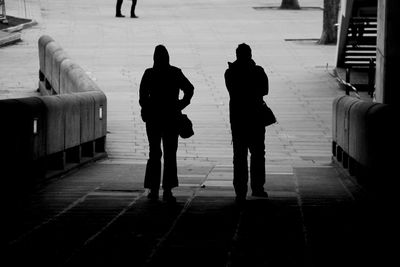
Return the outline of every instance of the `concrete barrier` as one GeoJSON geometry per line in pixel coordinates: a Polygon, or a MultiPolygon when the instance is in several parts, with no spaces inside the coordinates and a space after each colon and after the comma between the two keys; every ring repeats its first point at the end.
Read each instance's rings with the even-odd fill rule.
{"type": "Polygon", "coordinates": [[[45,67],[46,61],[46,47],[48,43],[53,42],[54,42],[54,39],[47,35],[44,35],[39,38],[38,43],[39,66],[39,82],[38,84],[39,90],[45,94],[47,92],[46,85],[46,80],[45,73],[46,65],[45,67]]]}
{"type": "Polygon", "coordinates": [[[385,173],[388,174],[393,172],[396,163],[394,156],[398,149],[395,142],[396,134],[395,112],[391,106],[383,104],[364,101],[347,96],[336,98],[333,102],[333,151],[333,155],[342,163],[344,167],[349,169],[350,174],[360,178],[365,182],[365,180],[375,179],[385,173]]]}
{"type": "Polygon", "coordinates": [[[0,120],[2,124],[2,131],[0,131],[0,143],[2,150],[0,162],[3,174],[11,173],[13,177],[19,176],[23,181],[23,177],[38,176],[44,177],[55,170],[65,170],[70,163],[82,163],[82,157],[97,158],[106,156],[105,149],[105,143],[107,131],[107,98],[97,85],[85,72],[80,66],[70,59],[63,49],[50,36],[44,35],[38,40],[39,52],[39,89],[43,96],[17,99],[0,100],[0,120]]]}
{"type": "Polygon", "coordinates": [[[7,99],[3,100],[0,100],[0,119],[2,126],[0,132],[0,142],[1,148],[0,155],[1,173],[2,181],[6,181],[6,186],[11,183],[10,175],[14,173],[14,168],[16,168],[16,164],[18,153],[18,135],[14,134],[18,132],[18,116],[16,116],[18,109],[18,104],[17,100],[13,99],[7,99]],[[10,116],[10,114],[15,114],[14,116],[10,116]]]}
{"type": "Polygon", "coordinates": [[[353,106],[350,115],[350,122],[352,126],[350,130],[349,138],[351,140],[349,148],[349,156],[357,163],[359,168],[362,168],[364,172],[373,172],[377,170],[383,171],[383,170],[391,167],[389,163],[395,154],[395,144],[393,144],[395,128],[395,123],[390,121],[391,114],[389,105],[375,103],[359,102],[353,106]]]}
{"type": "Polygon", "coordinates": [[[64,59],[68,59],[68,57],[67,53],[63,50],[59,50],[54,53],[52,58],[51,83],[55,94],[61,94],[61,84],[60,80],[61,74],[61,65],[64,60],[64,59]]]}
{"type": "Polygon", "coordinates": [[[44,96],[41,98],[46,108],[46,155],[48,155],[59,152],[63,151],[65,147],[65,112],[63,102],[61,96],[44,96]]]}
{"type": "Polygon", "coordinates": [[[26,138],[22,138],[27,140],[28,145],[24,146],[25,147],[31,149],[20,155],[22,157],[27,157],[27,160],[38,160],[46,155],[46,132],[45,130],[47,126],[46,123],[46,109],[44,104],[42,100],[38,97],[30,97],[28,98],[21,98],[16,100],[20,103],[19,107],[19,111],[20,115],[18,119],[18,122],[22,127],[19,132],[26,134],[26,138]]]}
{"type": "Polygon", "coordinates": [[[24,122],[19,122],[22,116],[21,111],[21,104],[16,100],[10,99],[0,101],[0,116],[2,125],[1,129],[0,134],[2,145],[2,151],[0,157],[3,162],[9,163],[17,160],[19,154],[23,152],[24,146],[28,141],[23,141],[21,140],[24,133],[20,132],[24,127],[24,122]],[[10,116],[11,113],[14,116],[10,116]]]}
{"type": "Polygon", "coordinates": [[[53,62],[54,54],[58,51],[62,51],[62,50],[61,46],[57,43],[53,41],[48,43],[45,48],[45,66],[44,73],[46,80],[46,89],[50,90],[54,90],[54,80],[58,78],[57,77],[53,77],[53,62]]]}
{"type": "Polygon", "coordinates": [[[349,138],[351,141],[349,147],[349,154],[351,158],[355,160],[359,163],[367,163],[374,155],[370,155],[368,140],[370,142],[371,132],[367,131],[370,130],[368,126],[368,114],[370,109],[377,104],[363,101],[361,101],[353,105],[349,118],[349,121],[351,125],[351,128],[349,132],[349,138]]]}
{"type": "Polygon", "coordinates": [[[75,68],[70,70],[67,74],[69,79],[73,82],[73,85],[71,93],[77,93],[82,92],[91,91],[90,84],[91,79],[86,75],[85,71],[81,68],[75,68]]]}
{"type": "MultiPolygon", "coordinates": [[[[43,74],[44,75],[45,67],[45,61],[46,63],[45,56],[45,49],[48,43],[50,42],[54,42],[54,39],[49,36],[45,35],[44,35],[40,37],[38,41],[38,45],[39,63],[39,73],[42,72],[43,74]]],[[[43,81],[43,76],[39,76],[40,81],[43,81]]]]}
{"type": "Polygon", "coordinates": [[[73,76],[73,75],[69,74],[75,70],[79,73],[83,73],[83,71],[80,66],[70,59],[65,59],[61,62],[60,67],[60,94],[67,94],[72,93],[79,92],[77,86],[78,81],[74,79],[79,79],[78,75],[73,76]],[[72,79],[70,78],[73,77],[72,79]]]}
{"type": "Polygon", "coordinates": [[[81,145],[81,128],[80,130],[81,124],[81,106],[80,99],[77,95],[71,94],[61,95],[59,96],[63,104],[63,108],[65,115],[65,120],[64,124],[65,134],[64,132],[65,140],[65,145],[64,149],[68,149],[77,146],[81,145]]]}
{"type": "Polygon", "coordinates": [[[2,180],[6,182],[15,183],[17,185],[21,182],[27,182],[27,175],[36,176],[43,175],[44,171],[43,165],[41,160],[45,155],[45,108],[39,97],[32,97],[28,98],[0,100],[0,120],[2,125],[0,133],[0,144],[1,148],[0,157],[1,178],[15,178],[19,180],[14,181],[2,180]]]}
{"type": "Polygon", "coordinates": [[[35,160],[45,155],[45,135],[44,131],[45,125],[45,108],[39,97],[32,97],[28,98],[14,99],[0,101],[1,121],[2,125],[1,129],[2,157],[12,158],[12,161],[24,162],[26,161],[35,160]]]}
{"type": "Polygon", "coordinates": [[[104,93],[100,91],[94,91],[92,95],[94,99],[95,107],[95,132],[94,134],[96,139],[100,138],[106,135],[107,127],[107,101],[106,97],[104,93]]]}
{"type": "Polygon", "coordinates": [[[89,91],[101,91],[97,85],[93,81],[85,72],[81,67],[71,61],[64,60],[66,61],[61,64],[62,71],[61,69],[62,76],[61,74],[62,82],[62,88],[61,93],[65,94],[68,93],[77,93],[89,91]]]}
{"type": "Polygon", "coordinates": [[[332,105],[332,153],[335,157],[336,156],[337,144],[337,136],[338,134],[337,129],[337,125],[338,121],[337,118],[337,114],[339,107],[339,103],[340,103],[342,99],[346,97],[346,95],[342,95],[344,96],[340,96],[334,99],[332,105]]]}
{"type": "Polygon", "coordinates": [[[95,101],[93,97],[91,92],[83,92],[85,93],[76,94],[79,100],[81,113],[80,116],[80,137],[81,143],[87,143],[87,142],[95,140],[95,101]]]}
{"type": "MultiPolygon", "coordinates": [[[[337,147],[336,152],[336,156],[341,162],[343,157],[347,157],[349,150],[349,130],[350,126],[349,121],[349,113],[352,106],[353,105],[360,100],[356,98],[347,96],[338,99],[335,112],[335,133],[333,133],[336,139],[336,143],[337,147]]],[[[345,166],[347,163],[345,160],[344,162],[345,166]]]]}

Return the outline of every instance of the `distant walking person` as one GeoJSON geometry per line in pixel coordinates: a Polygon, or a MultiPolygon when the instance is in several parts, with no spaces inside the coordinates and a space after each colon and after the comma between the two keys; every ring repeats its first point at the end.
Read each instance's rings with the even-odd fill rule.
{"type": "Polygon", "coordinates": [[[230,118],[233,147],[233,166],[234,164],[233,183],[237,201],[244,201],[247,195],[248,171],[248,161],[247,163],[248,150],[251,154],[250,161],[250,183],[252,191],[252,196],[261,197],[268,197],[268,193],[264,191],[265,177],[265,127],[261,119],[258,115],[263,103],[263,96],[267,95],[269,89],[268,78],[263,68],[255,63],[252,58],[252,54],[250,46],[243,43],[238,46],[236,50],[236,61],[232,63],[228,63],[229,66],[225,73],[225,83],[230,96],[230,118]]]}
{"type": "Polygon", "coordinates": [[[141,111],[142,119],[146,124],[146,128],[149,145],[149,157],[146,168],[144,183],[144,187],[150,189],[148,198],[157,201],[161,178],[161,159],[163,153],[164,155],[164,164],[162,185],[163,191],[163,199],[168,202],[176,202],[171,190],[178,186],[177,165],[177,160],[176,156],[178,145],[178,120],[182,110],[189,105],[194,92],[194,87],[179,68],[170,65],[168,52],[164,45],[159,45],[155,47],[154,56],[154,66],[145,70],[140,85],[140,91],[139,102],[142,109],[141,111]],[[183,98],[179,99],[180,90],[183,90],[183,98]],[[163,152],[161,147],[162,142],[163,152]]]}
{"type": "MultiPolygon", "coordinates": [[[[126,17],[121,13],[121,9],[123,1],[124,0],[117,0],[116,5],[116,17],[126,17]]],[[[133,18],[138,18],[135,13],[136,3],[137,5],[137,0],[132,0],[131,10],[130,17],[133,18]]]]}

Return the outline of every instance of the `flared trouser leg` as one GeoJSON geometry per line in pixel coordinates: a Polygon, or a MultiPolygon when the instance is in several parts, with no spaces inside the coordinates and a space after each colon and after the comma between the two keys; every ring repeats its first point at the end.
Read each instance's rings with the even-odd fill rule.
{"type": "Polygon", "coordinates": [[[154,190],[158,190],[160,186],[161,176],[161,159],[162,155],[161,144],[161,129],[155,124],[150,123],[146,123],[146,129],[149,145],[149,158],[147,162],[144,183],[144,187],[154,190]]]}
{"type": "Polygon", "coordinates": [[[163,141],[164,158],[164,162],[163,179],[162,186],[164,190],[169,190],[173,188],[178,186],[177,163],[177,158],[176,153],[177,155],[178,141],[178,134],[176,130],[171,127],[173,129],[168,129],[164,131],[162,139],[163,141]]]}
{"type": "Polygon", "coordinates": [[[164,165],[162,187],[168,190],[178,186],[177,165],[177,159],[176,155],[178,146],[178,134],[176,128],[170,126],[168,127],[161,124],[148,122],[146,124],[146,128],[149,145],[149,159],[147,163],[144,184],[145,188],[156,189],[158,190],[160,186],[161,176],[161,158],[164,157],[164,165]],[[161,149],[161,142],[163,146],[163,152],[161,149]]]}

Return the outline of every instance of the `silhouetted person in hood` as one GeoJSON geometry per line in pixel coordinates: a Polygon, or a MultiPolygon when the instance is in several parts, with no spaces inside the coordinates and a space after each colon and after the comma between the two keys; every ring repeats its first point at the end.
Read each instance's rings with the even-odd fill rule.
{"type": "Polygon", "coordinates": [[[146,69],[142,78],[140,86],[140,97],[139,102],[142,109],[142,119],[146,124],[146,128],[149,144],[149,158],[146,169],[144,184],[145,188],[149,188],[150,192],[148,198],[154,200],[158,199],[158,193],[160,185],[161,175],[161,157],[164,152],[164,165],[162,186],[163,190],[163,199],[170,202],[175,202],[175,198],[172,194],[171,189],[178,186],[177,167],[177,161],[176,156],[178,145],[178,120],[182,110],[189,105],[194,91],[194,87],[184,75],[180,69],[169,64],[169,55],[167,50],[162,44],[155,47],[154,56],[154,64],[152,68],[146,69]],[[179,93],[181,89],[184,93],[183,98],[179,100],[179,93]],[[161,148],[161,142],[163,146],[163,151],[161,148]]]}
{"type": "Polygon", "coordinates": [[[265,176],[265,127],[259,115],[263,102],[263,96],[267,95],[269,89],[268,78],[263,68],[257,65],[252,59],[251,47],[244,43],[237,46],[236,53],[237,60],[232,63],[228,63],[229,66],[225,73],[225,81],[230,97],[230,118],[233,147],[233,157],[234,173],[233,182],[236,194],[236,201],[242,201],[246,199],[248,178],[248,164],[247,160],[248,150],[251,154],[250,163],[250,183],[253,196],[262,197],[269,197],[264,190],[265,176]]]}

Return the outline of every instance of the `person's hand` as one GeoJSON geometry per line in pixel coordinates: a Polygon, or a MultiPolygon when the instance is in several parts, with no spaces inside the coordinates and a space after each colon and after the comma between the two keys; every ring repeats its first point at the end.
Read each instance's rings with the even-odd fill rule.
{"type": "Polygon", "coordinates": [[[178,107],[181,112],[184,108],[185,108],[191,103],[187,101],[188,100],[182,99],[178,101],[178,107]]]}

